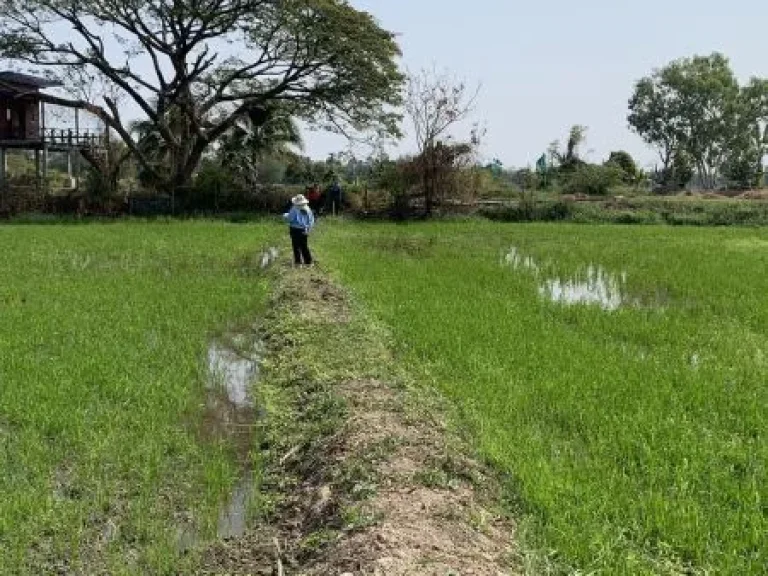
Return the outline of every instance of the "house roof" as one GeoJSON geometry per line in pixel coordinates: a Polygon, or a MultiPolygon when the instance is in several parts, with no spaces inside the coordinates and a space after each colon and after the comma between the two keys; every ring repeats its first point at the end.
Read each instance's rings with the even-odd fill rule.
{"type": "Polygon", "coordinates": [[[62,86],[60,82],[12,71],[0,71],[0,89],[15,86],[30,88],[41,89],[62,86]]]}

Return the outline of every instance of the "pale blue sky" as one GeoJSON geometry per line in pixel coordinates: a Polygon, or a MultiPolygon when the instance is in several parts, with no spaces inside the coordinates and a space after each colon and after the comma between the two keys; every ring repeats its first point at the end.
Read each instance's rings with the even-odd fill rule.
{"type": "MultiPolygon", "coordinates": [[[[626,126],[627,105],[634,81],[676,58],[721,51],[728,56],[737,75],[744,81],[753,75],[768,76],[768,3],[763,0],[580,0],[554,0],[544,3],[497,0],[351,0],[355,6],[375,14],[383,26],[400,34],[404,65],[412,69],[436,65],[483,86],[475,117],[486,124],[488,131],[483,152],[486,157],[498,157],[507,165],[521,166],[534,161],[553,139],[562,139],[573,123],[589,126],[585,151],[594,150],[587,158],[601,161],[612,149],[627,149],[644,165],[655,162],[655,155],[626,126]]],[[[308,135],[306,153],[320,158],[345,144],[329,136],[308,135]]],[[[407,139],[400,147],[407,151],[412,145],[407,139]]]]}
{"type": "MultiPolygon", "coordinates": [[[[350,0],[354,6],[373,13],[384,27],[397,33],[403,53],[402,66],[412,70],[434,66],[445,69],[472,84],[483,84],[473,119],[483,122],[488,131],[482,151],[485,160],[498,157],[508,166],[523,166],[534,162],[554,139],[565,139],[571,124],[587,125],[586,159],[601,162],[611,150],[626,149],[646,168],[656,162],[656,155],[626,127],[627,106],[635,80],[677,58],[720,51],[727,55],[742,82],[754,75],[768,77],[768,2],[764,0],[551,0],[546,3],[478,0],[350,0]]],[[[347,148],[346,140],[331,135],[307,133],[305,153],[318,159],[347,148]]],[[[413,152],[413,142],[407,137],[395,152],[413,152]]],[[[137,63],[151,75],[149,62],[137,63]]],[[[126,116],[136,108],[127,103],[126,116]]],[[[116,43],[109,47],[120,52],[116,43]]]]}

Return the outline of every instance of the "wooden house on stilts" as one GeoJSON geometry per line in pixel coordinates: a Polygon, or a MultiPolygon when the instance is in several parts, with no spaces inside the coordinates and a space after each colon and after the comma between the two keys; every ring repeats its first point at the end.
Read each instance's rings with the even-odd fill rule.
{"type": "Polygon", "coordinates": [[[101,134],[93,131],[81,131],[80,122],[84,108],[64,99],[47,94],[43,90],[62,86],[57,82],[16,72],[4,71],[0,73],[0,195],[7,189],[7,150],[25,150],[34,152],[37,188],[44,191],[47,185],[48,153],[55,152],[66,154],[70,180],[78,187],[81,157],[90,162],[95,161],[107,149],[108,129],[101,134]],[[57,129],[46,124],[46,110],[50,107],[68,108],[74,110],[74,129],[57,129]]]}

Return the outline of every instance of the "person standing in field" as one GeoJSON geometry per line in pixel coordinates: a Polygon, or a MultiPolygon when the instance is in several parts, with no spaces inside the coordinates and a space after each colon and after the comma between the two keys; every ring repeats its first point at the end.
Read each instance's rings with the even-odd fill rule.
{"type": "Polygon", "coordinates": [[[338,180],[334,180],[333,184],[329,187],[329,199],[331,207],[332,214],[336,214],[341,212],[343,197],[343,192],[338,180]]]}
{"type": "Polygon", "coordinates": [[[313,259],[308,244],[309,236],[315,224],[315,220],[314,215],[307,199],[304,195],[298,195],[292,199],[292,207],[283,217],[288,224],[291,238],[294,256],[294,263],[297,267],[302,265],[309,266],[313,265],[313,259]]]}
{"type": "Polygon", "coordinates": [[[319,185],[315,183],[313,186],[309,187],[307,191],[307,198],[309,202],[310,209],[317,215],[320,209],[322,200],[322,194],[319,185]]]}

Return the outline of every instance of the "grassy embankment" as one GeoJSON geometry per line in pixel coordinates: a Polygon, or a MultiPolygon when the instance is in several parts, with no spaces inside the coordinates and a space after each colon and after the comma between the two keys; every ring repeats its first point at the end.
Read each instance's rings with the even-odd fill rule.
{"type": "Polygon", "coordinates": [[[623,198],[594,198],[590,201],[575,202],[564,197],[550,196],[530,200],[518,201],[509,206],[487,206],[480,209],[480,214],[492,220],[508,222],[543,222],[550,221],[584,223],[641,224],[651,225],[666,224],[677,226],[768,226],[768,203],[764,200],[752,200],[717,197],[708,198],[701,196],[688,197],[682,196],[663,197],[657,196],[639,196],[623,198]]]}
{"type": "Polygon", "coordinates": [[[182,557],[178,532],[191,529],[202,542],[216,535],[217,510],[239,472],[226,442],[206,442],[201,426],[206,394],[206,346],[213,333],[258,314],[268,292],[268,283],[258,269],[257,253],[279,233],[274,226],[234,226],[216,223],[79,225],[75,226],[0,226],[0,495],[0,574],[42,574],[62,569],[74,573],[177,573],[194,564],[194,555],[182,557]]]}
{"type": "Polygon", "coordinates": [[[768,414],[768,390],[765,385],[768,332],[768,232],[760,230],[546,225],[518,226],[468,222],[413,225],[341,224],[327,228],[319,238],[320,256],[394,332],[402,361],[425,383],[437,387],[460,406],[482,452],[507,475],[510,491],[518,500],[530,546],[556,551],[538,565],[573,565],[588,573],[623,574],[677,573],[687,570],[736,575],[764,573],[768,565],[768,478],[765,424],[768,414]],[[639,303],[608,312],[596,306],[567,306],[541,297],[537,285],[548,278],[571,276],[591,262],[618,274],[626,271],[626,293],[639,303]],[[513,245],[537,260],[540,273],[503,264],[503,257],[513,245]]]}

